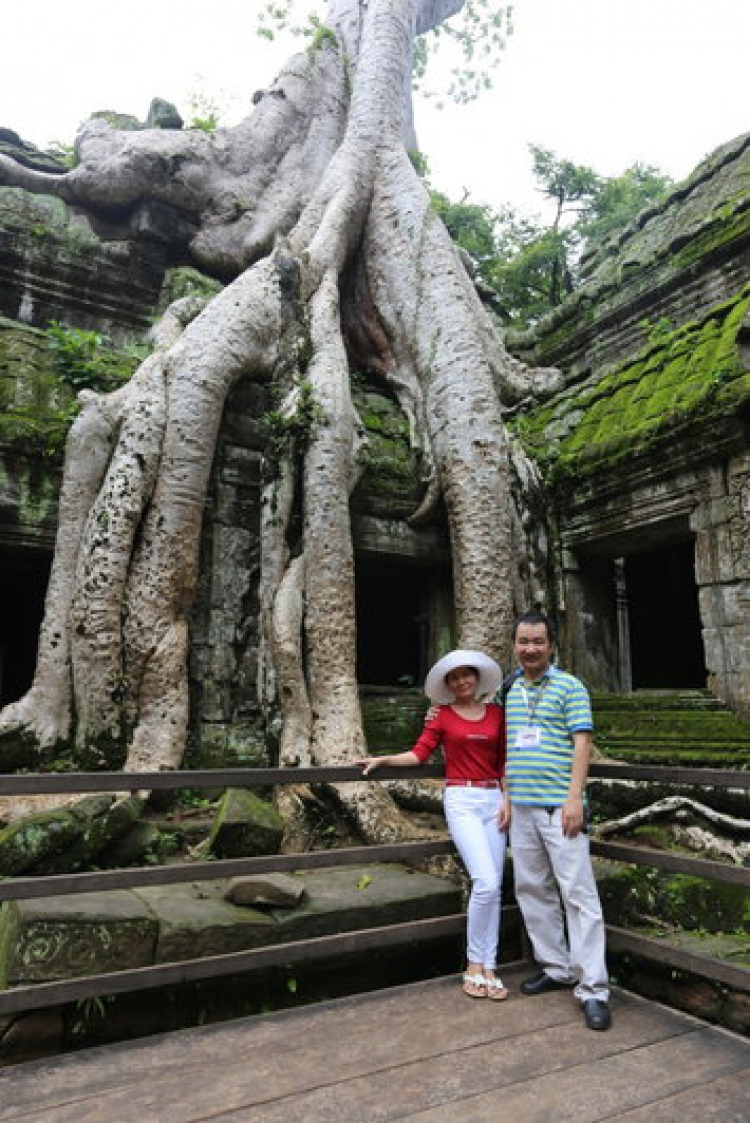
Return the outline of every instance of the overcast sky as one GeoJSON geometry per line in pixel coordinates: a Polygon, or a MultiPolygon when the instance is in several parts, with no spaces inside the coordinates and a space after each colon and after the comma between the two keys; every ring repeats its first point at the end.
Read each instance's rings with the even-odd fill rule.
{"type": "MultiPolygon", "coordinates": [[[[534,142],[609,176],[639,161],[656,165],[677,179],[685,177],[707,152],[749,128],[750,0],[515,0],[515,29],[496,75],[495,89],[476,105],[438,110],[423,104],[417,106],[417,129],[437,186],[456,198],[468,191],[472,200],[494,205],[513,202],[528,213],[537,210],[527,145],[534,142]]],[[[4,57],[0,72],[0,122],[41,147],[53,140],[71,141],[80,122],[96,109],[114,109],[144,118],[153,95],[175,102],[186,116],[190,92],[203,91],[223,104],[226,124],[247,113],[252,92],[271,80],[279,64],[294,48],[267,44],[256,36],[254,15],[262,0],[132,0],[116,6],[96,0],[19,0],[2,6],[4,57]]]]}

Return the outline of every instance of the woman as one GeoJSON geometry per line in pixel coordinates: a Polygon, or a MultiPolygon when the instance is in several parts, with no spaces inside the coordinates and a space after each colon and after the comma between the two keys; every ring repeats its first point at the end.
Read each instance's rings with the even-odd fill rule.
{"type": "Polygon", "coordinates": [[[467,918],[467,965],[462,984],[464,993],[473,998],[487,997],[503,1001],[509,994],[495,971],[500,919],[500,901],[508,819],[502,791],[505,757],[504,721],[502,707],[477,700],[481,695],[493,695],[503,679],[498,663],[482,653],[469,650],[456,650],[441,658],[430,671],[425,682],[425,692],[438,707],[411,751],[359,760],[365,776],[382,766],[412,767],[423,763],[442,743],[445,757],[444,807],[449,831],[469,873],[472,885],[467,918]]]}

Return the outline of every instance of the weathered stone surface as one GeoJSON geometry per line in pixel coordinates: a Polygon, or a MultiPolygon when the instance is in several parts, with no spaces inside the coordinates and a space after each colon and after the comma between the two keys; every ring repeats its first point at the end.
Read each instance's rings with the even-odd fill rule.
{"type": "Polygon", "coordinates": [[[159,838],[160,832],[158,827],[153,823],[142,821],[138,821],[112,842],[97,853],[97,865],[106,868],[111,868],[129,865],[138,861],[152,848],[159,838]]]}
{"type": "Polygon", "coordinates": [[[69,810],[59,809],[33,815],[17,820],[0,831],[0,876],[13,876],[31,868],[37,863],[51,854],[59,852],[79,835],[80,826],[69,810]]]}
{"type": "Polygon", "coordinates": [[[0,914],[0,984],[4,986],[81,976],[147,965],[153,961],[158,925],[147,905],[130,891],[111,891],[107,893],[95,893],[17,901],[5,903],[0,914]]]}
{"type": "MultiPolygon", "coordinates": [[[[597,369],[585,384],[578,384],[520,420],[519,427],[526,448],[549,467],[554,477],[576,477],[604,468],[609,471],[638,453],[673,444],[679,428],[700,425],[705,443],[705,425],[712,417],[726,424],[733,413],[739,411],[750,396],[750,380],[740,356],[739,339],[750,304],[750,287],[744,287],[734,298],[714,307],[701,318],[672,331],[664,331],[638,353],[606,373],[597,369]]],[[[713,456],[714,449],[692,443],[693,460],[701,454],[713,456]]]]}
{"type": "Polygon", "coordinates": [[[410,746],[416,741],[424,725],[424,717],[427,707],[427,701],[420,691],[399,694],[391,693],[364,695],[360,700],[365,735],[367,743],[370,747],[392,751],[401,751],[410,746]]]}
{"type": "Polygon", "coordinates": [[[158,934],[153,961],[159,963],[234,952],[271,943],[278,942],[278,926],[274,916],[259,910],[236,906],[224,899],[226,882],[197,882],[165,887],[141,887],[133,891],[148,908],[158,924],[158,934]]]}
{"type": "Polygon", "coordinates": [[[182,118],[173,104],[160,98],[153,98],[150,105],[145,126],[152,128],[171,129],[181,129],[184,123],[182,118]]]}
{"type": "Polygon", "coordinates": [[[371,865],[302,871],[297,875],[304,884],[307,893],[297,909],[273,912],[281,929],[280,939],[290,940],[322,935],[335,931],[344,931],[408,921],[460,911],[462,894],[455,882],[394,864],[371,865]]]}
{"type": "Polygon", "coordinates": [[[306,890],[299,878],[279,873],[240,876],[231,880],[225,897],[235,905],[271,905],[279,907],[296,907],[306,890]]]}
{"type": "Polygon", "coordinates": [[[305,894],[294,907],[266,906],[261,909],[235,905],[224,898],[230,884],[225,880],[207,881],[14,902],[3,906],[0,916],[0,984],[7,986],[25,982],[36,982],[232,952],[287,941],[453,913],[460,909],[461,891],[454,881],[391,864],[332,868],[319,871],[301,871],[293,877],[305,894]]]}
{"type": "Polygon", "coordinates": [[[64,164],[46,152],[41,151],[33,145],[23,139],[12,129],[0,127],[0,154],[9,156],[22,165],[40,171],[53,174],[62,174],[67,170],[64,164]]]}
{"type": "Polygon", "coordinates": [[[275,853],[279,850],[284,828],[283,821],[271,804],[261,799],[251,791],[243,789],[226,789],[208,840],[208,849],[220,857],[237,857],[246,855],[275,853]]]}
{"type": "MultiPolygon", "coordinates": [[[[747,912],[747,891],[743,886],[713,881],[692,876],[676,875],[643,867],[623,867],[609,868],[598,881],[605,917],[609,922],[618,924],[649,925],[656,916],[664,925],[674,925],[677,929],[696,930],[712,933],[750,931],[750,916],[747,912]]],[[[708,945],[704,936],[697,950],[710,955],[719,953],[722,938],[715,938],[713,946],[708,945]]],[[[737,940],[730,941],[731,952],[735,958],[740,950],[737,940]]]]}
{"type": "Polygon", "coordinates": [[[144,802],[140,797],[130,797],[112,802],[112,797],[105,797],[105,804],[100,797],[91,797],[72,806],[70,810],[79,831],[73,841],[66,845],[63,851],[42,860],[35,865],[35,872],[41,874],[57,874],[77,870],[92,862],[99,852],[124,833],[136,822],[143,810],[144,802]]]}
{"type": "Polygon", "coordinates": [[[102,333],[118,341],[146,331],[159,299],[165,265],[153,251],[146,253],[128,239],[132,234],[128,227],[101,229],[101,239],[84,216],[68,207],[63,201],[49,196],[35,196],[16,188],[0,188],[0,251],[4,260],[0,284],[0,314],[22,323],[44,328],[51,319],[102,333]]]}

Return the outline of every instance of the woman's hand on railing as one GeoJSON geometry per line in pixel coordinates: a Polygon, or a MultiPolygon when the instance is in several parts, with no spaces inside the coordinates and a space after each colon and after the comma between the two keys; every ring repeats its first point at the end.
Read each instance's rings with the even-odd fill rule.
{"type": "Polygon", "coordinates": [[[390,763],[390,758],[385,756],[376,757],[370,756],[355,761],[356,766],[361,767],[365,777],[377,768],[390,763]]]}
{"type": "Polygon", "coordinates": [[[384,766],[388,767],[407,768],[420,766],[422,762],[412,750],[399,753],[386,755],[370,756],[358,760],[354,763],[362,768],[364,777],[368,775],[375,769],[384,766]]]}

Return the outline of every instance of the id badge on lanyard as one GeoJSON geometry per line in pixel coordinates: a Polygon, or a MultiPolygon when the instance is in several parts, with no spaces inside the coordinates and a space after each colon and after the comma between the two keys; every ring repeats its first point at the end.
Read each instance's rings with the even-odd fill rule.
{"type": "Polygon", "coordinates": [[[532,749],[541,747],[541,727],[534,724],[534,717],[549,679],[545,678],[536,695],[532,704],[530,704],[529,695],[525,685],[521,685],[527,709],[527,723],[518,729],[516,737],[516,747],[523,749],[532,749]]]}

